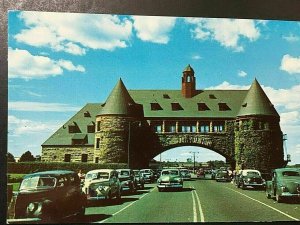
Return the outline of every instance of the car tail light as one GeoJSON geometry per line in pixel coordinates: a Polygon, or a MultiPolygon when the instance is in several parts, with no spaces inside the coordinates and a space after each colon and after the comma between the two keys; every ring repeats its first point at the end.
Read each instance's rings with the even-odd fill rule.
{"type": "Polygon", "coordinates": [[[300,184],[298,184],[297,188],[297,192],[300,193],[300,184]]]}

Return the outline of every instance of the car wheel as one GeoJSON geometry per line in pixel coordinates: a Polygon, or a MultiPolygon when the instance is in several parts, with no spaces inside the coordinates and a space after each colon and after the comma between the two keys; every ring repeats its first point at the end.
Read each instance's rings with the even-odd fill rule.
{"type": "Polygon", "coordinates": [[[243,182],[241,185],[241,189],[245,190],[246,187],[245,186],[243,182]]]}
{"type": "Polygon", "coordinates": [[[141,189],[144,189],[144,182],[141,186],[141,189]]]}
{"type": "Polygon", "coordinates": [[[162,190],[162,188],[158,188],[158,191],[161,192],[162,190]]]}
{"type": "Polygon", "coordinates": [[[269,200],[271,197],[271,196],[267,190],[266,192],[266,196],[269,200]]]}
{"type": "Polygon", "coordinates": [[[277,202],[279,203],[283,202],[283,200],[282,196],[281,196],[278,194],[276,194],[275,197],[277,202]]]}
{"type": "Polygon", "coordinates": [[[121,190],[119,190],[118,192],[117,190],[116,197],[116,199],[118,203],[121,199],[121,190]]]}

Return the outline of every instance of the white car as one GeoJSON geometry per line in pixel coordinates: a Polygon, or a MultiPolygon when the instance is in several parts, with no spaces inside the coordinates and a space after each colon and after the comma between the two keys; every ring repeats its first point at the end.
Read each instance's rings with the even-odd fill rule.
{"type": "Polygon", "coordinates": [[[84,184],[82,188],[82,191],[87,195],[87,199],[89,200],[106,199],[110,200],[115,196],[118,201],[121,197],[121,187],[120,182],[118,178],[118,174],[116,170],[110,169],[96,169],[98,170],[93,170],[88,172],[85,177],[84,184]]]}

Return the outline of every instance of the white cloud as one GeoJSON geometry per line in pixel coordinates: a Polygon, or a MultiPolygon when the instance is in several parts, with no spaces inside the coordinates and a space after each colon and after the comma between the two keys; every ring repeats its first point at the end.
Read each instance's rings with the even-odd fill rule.
{"type": "Polygon", "coordinates": [[[287,41],[288,42],[295,42],[300,41],[300,37],[290,33],[288,36],[283,36],[283,39],[287,41]]]}
{"type": "Polygon", "coordinates": [[[222,90],[248,90],[250,87],[250,85],[245,86],[237,85],[230,84],[229,82],[225,81],[224,82],[216,86],[214,86],[206,88],[206,89],[211,90],[211,89],[222,90]]]}
{"type": "Polygon", "coordinates": [[[192,59],[197,60],[201,59],[203,58],[199,55],[194,55],[193,54],[192,59]]]}
{"type": "Polygon", "coordinates": [[[125,48],[131,36],[132,30],[132,22],[127,19],[121,19],[117,16],[109,15],[67,13],[39,12],[28,11],[24,12],[21,12],[19,17],[23,20],[27,28],[22,30],[19,34],[15,35],[15,39],[19,42],[38,47],[49,47],[55,51],[62,51],[77,55],[84,55],[87,49],[99,49],[112,51],[117,48],[125,48]]]}
{"type": "Polygon", "coordinates": [[[167,17],[163,17],[141,16],[132,16],[134,22],[133,23],[134,29],[135,29],[137,33],[137,37],[141,39],[143,41],[154,42],[152,43],[166,44],[169,42],[170,38],[169,39],[169,34],[175,25],[176,19],[176,18],[167,17]]]}
{"type": "Polygon", "coordinates": [[[208,19],[200,18],[188,18],[184,20],[195,27],[191,31],[193,39],[204,40],[211,39],[216,41],[220,43],[224,47],[232,49],[238,52],[244,51],[243,45],[242,47],[239,42],[240,42],[241,38],[245,38],[249,40],[249,41],[253,41],[257,40],[260,36],[260,31],[258,27],[258,24],[265,25],[265,22],[257,21],[245,19],[217,19],[213,18],[208,19]]]}
{"type": "Polygon", "coordinates": [[[244,71],[238,71],[238,75],[239,77],[243,77],[247,76],[247,73],[244,71]]]}
{"type": "Polygon", "coordinates": [[[281,118],[281,123],[285,125],[300,125],[300,115],[299,111],[289,111],[291,112],[282,113],[280,114],[281,118]]]}
{"type": "Polygon", "coordinates": [[[67,104],[57,103],[52,103],[32,102],[27,102],[19,101],[15,101],[13,102],[8,102],[8,110],[17,111],[22,111],[41,112],[61,112],[74,111],[78,111],[80,108],[81,107],[71,106],[67,104]]]}
{"type": "Polygon", "coordinates": [[[49,76],[53,76],[62,75],[64,69],[71,71],[75,71],[84,72],[85,70],[83,66],[79,65],[77,66],[73,65],[71,61],[63,60],[56,61],[49,58],[50,57],[43,56],[33,55],[26,50],[15,49],[9,48],[8,51],[8,78],[21,78],[29,80],[30,79],[45,78],[49,76]]]}
{"type": "Polygon", "coordinates": [[[287,72],[287,73],[292,74],[300,74],[300,57],[293,57],[288,54],[287,54],[283,56],[281,63],[280,69],[287,72]]]}
{"type": "Polygon", "coordinates": [[[34,133],[47,132],[53,131],[59,127],[58,124],[53,124],[53,122],[49,122],[45,123],[44,122],[34,121],[26,119],[21,119],[11,115],[9,116],[8,117],[8,129],[9,135],[21,135],[34,133]]]}

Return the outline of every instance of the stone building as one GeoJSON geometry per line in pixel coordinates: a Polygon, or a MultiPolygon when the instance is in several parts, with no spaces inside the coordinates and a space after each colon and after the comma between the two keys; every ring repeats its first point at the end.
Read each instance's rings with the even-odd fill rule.
{"type": "Polygon", "coordinates": [[[127,90],[121,79],[117,83],[104,103],[88,103],[42,144],[42,161],[73,162],[92,162],[96,163],[111,162],[129,163],[131,167],[140,167],[147,166],[150,160],[162,152],[175,147],[184,146],[197,146],[207,148],[221,154],[233,167],[242,168],[254,168],[264,170],[284,166],[283,145],[282,134],[279,123],[280,119],[279,115],[256,79],[253,82],[249,90],[196,90],[196,79],[194,71],[189,64],[183,71],[181,82],[182,90],[127,90]]]}

